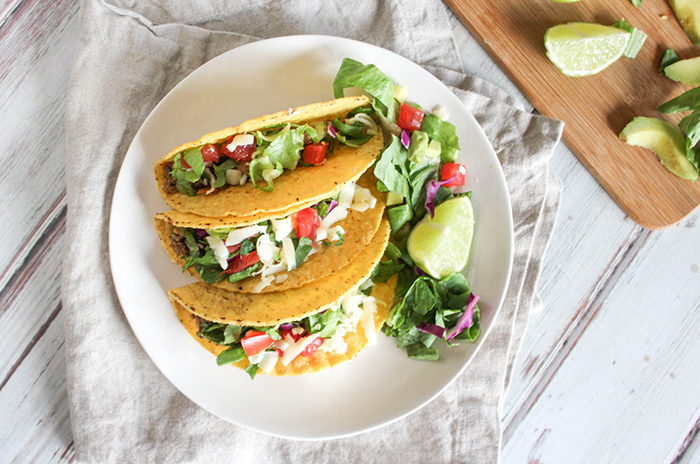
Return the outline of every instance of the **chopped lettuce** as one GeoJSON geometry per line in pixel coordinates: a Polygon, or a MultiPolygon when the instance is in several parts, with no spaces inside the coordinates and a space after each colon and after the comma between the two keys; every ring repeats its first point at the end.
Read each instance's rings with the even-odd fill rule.
{"type": "Polygon", "coordinates": [[[386,115],[391,108],[394,101],[395,87],[393,81],[390,79],[374,65],[370,64],[366,66],[359,62],[346,57],[342,63],[333,83],[334,94],[336,98],[340,98],[344,96],[344,89],[356,87],[360,87],[384,106],[382,113],[386,115]]]}
{"type": "Polygon", "coordinates": [[[440,160],[444,163],[455,162],[460,149],[458,136],[456,134],[456,129],[454,125],[448,122],[442,120],[433,114],[427,114],[423,119],[420,130],[428,134],[431,140],[437,140],[441,145],[440,160]]]}
{"type": "Polygon", "coordinates": [[[377,178],[382,184],[386,190],[391,191],[404,197],[408,196],[409,192],[407,160],[407,152],[401,143],[398,137],[391,135],[392,140],[390,144],[384,151],[375,166],[374,173],[377,178]]]}

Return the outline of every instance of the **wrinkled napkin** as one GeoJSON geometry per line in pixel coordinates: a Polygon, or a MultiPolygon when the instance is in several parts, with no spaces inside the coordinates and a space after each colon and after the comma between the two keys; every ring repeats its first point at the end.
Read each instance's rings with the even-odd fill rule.
{"type": "Polygon", "coordinates": [[[534,286],[554,224],[561,195],[561,183],[548,172],[548,162],[563,130],[560,122],[521,111],[506,93],[482,80],[464,75],[451,32],[446,6],[436,0],[373,0],[346,2],[337,0],[247,1],[201,0],[170,2],[163,0],[83,0],[81,6],[81,38],[72,76],[66,112],[68,193],[68,217],[63,288],[69,397],[76,456],[79,462],[331,462],[450,462],[493,463],[499,460],[501,433],[500,412],[515,357],[531,311],[539,305],[534,286]],[[515,226],[515,254],[513,272],[504,306],[489,337],[465,373],[428,407],[382,429],[350,438],[321,442],[299,442],[270,437],[229,424],[194,405],[166,380],[140,347],[122,312],[112,282],[108,252],[108,231],[110,207],[117,175],[128,146],[149,112],[174,85],[203,63],[232,48],[264,38],[306,33],[336,35],[361,40],[393,51],[425,67],[450,87],[484,128],[500,159],[510,188],[515,226]]]}

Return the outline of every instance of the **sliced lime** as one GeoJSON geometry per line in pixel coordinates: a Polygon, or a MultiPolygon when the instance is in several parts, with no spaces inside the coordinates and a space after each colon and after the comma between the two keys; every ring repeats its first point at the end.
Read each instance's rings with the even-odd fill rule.
{"type": "Polygon", "coordinates": [[[466,265],[469,257],[474,231],[474,215],[471,202],[468,197],[458,197],[444,202],[435,209],[435,215],[433,219],[428,215],[415,226],[409,235],[407,247],[409,254],[416,264],[428,274],[436,278],[442,278],[452,273],[461,271],[466,265]]]}
{"type": "Polygon", "coordinates": [[[626,49],[631,37],[630,33],[618,28],[588,23],[571,23],[555,26],[547,30],[544,40],[548,58],[566,75],[576,77],[592,75],[597,73],[608,67],[622,56],[626,49]]]}
{"type": "Polygon", "coordinates": [[[698,178],[698,173],[686,156],[685,140],[679,129],[667,122],[652,118],[636,117],[627,125],[619,135],[620,139],[630,145],[639,146],[649,149],[655,153],[662,164],[672,173],[684,179],[694,181],[698,178]]]}

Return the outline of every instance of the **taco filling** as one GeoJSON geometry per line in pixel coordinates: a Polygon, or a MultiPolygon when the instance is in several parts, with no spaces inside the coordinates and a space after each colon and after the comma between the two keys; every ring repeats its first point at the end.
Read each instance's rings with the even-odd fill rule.
{"type": "Polygon", "coordinates": [[[170,237],[172,250],[184,260],[183,272],[193,265],[203,282],[214,284],[226,279],[232,283],[258,275],[262,278],[253,290],[254,294],[260,292],[274,281],[279,284],[288,278],[286,273],[301,266],[314,253],[323,252],[332,246],[341,246],[344,242],[345,229],[336,223],[345,219],[349,210],[363,212],[376,206],[377,200],[368,189],[350,182],[336,195],[280,219],[271,219],[243,227],[206,229],[182,227],[173,227],[170,237]]]}
{"type": "Polygon", "coordinates": [[[377,330],[375,323],[375,314],[377,310],[377,300],[370,294],[373,284],[371,280],[367,280],[356,290],[344,296],[340,301],[323,312],[306,317],[300,320],[267,327],[243,327],[238,325],[212,322],[195,316],[198,329],[196,336],[228,347],[217,356],[217,365],[226,365],[248,360],[246,371],[253,379],[258,372],[271,373],[279,363],[283,366],[288,366],[298,357],[312,357],[319,351],[343,355],[349,350],[344,336],[361,331],[370,346],[376,344],[377,330]]]}
{"type": "Polygon", "coordinates": [[[163,172],[166,180],[164,187],[167,193],[179,192],[189,196],[208,195],[230,186],[243,185],[250,181],[255,187],[265,191],[273,191],[273,181],[286,170],[293,170],[300,164],[304,166],[316,166],[324,164],[327,155],[331,155],[340,144],[355,147],[362,145],[379,133],[377,123],[367,114],[371,109],[361,107],[352,111],[344,118],[337,117],[331,120],[314,124],[277,124],[260,130],[236,134],[218,143],[209,143],[184,150],[176,154],[172,161],[163,164],[163,172]]]}

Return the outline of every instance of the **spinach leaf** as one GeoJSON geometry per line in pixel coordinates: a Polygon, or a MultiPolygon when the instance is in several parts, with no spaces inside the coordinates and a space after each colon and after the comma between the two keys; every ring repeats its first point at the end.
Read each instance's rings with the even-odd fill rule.
{"type": "Polygon", "coordinates": [[[664,53],[662,57],[658,71],[660,74],[664,74],[664,71],[666,67],[680,60],[673,48],[668,48],[664,53]]]}
{"type": "Polygon", "coordinates": [[[419,359],[433,361],[437,361],[439,358],[439,354],[437,349],[429,348],[425,347],[422,343],[417,343],[406,347],[407,353],[409,358],[414,359],[419,359]]]}
{"type": "MultiPolygon", "coordinates": [[[[383,331],[388,335],[397,337],[397,347],[406,347],[410,357],[437,360],[437,351],[432,350],[431,345],[438,339],[434,335],[423,332],[417,328],[422,323],[435,324],[444,328],[454,327],[466,308],[470,290],[467,280],[462,274],[454,273],[440,280],[427,276],[418,276],[409,268],[404,268],[399,274],[396,297],[400,299],[391,310],[383,331]],[[430,350],[421,349],[419,345],[425,348],[430,350]]],[[[470,336],[478,337],[478,315],[472,319],[472,325],[452,341],[465,340],[473,340],[470,336]]]]}
{"type": "Polygon", "coordinates": [[[388,242],[386,250],[385,248],[384,256],[390,259],[384,261],[380,261],[375,268],[371,276],[371,281],[375,283],[380,283],[387,282],[389,278],[403,269],[405,265],[403,262],[400,262],[401,256],[401,252],[397,246],[390,242],[388,242]]]}
{"type": "Polygon", "coordinates": [[[391,228],[393,235],[405,224],[409,222],[413,219],[414,215],[413,211],[408,204],[405,204],[392,207],[387,209],[387,213],[391,228]]]}
{"type": "Polygon", "coordinates": [[[256,364],[249,364],[246,368],[245,370],[249,375],[252,381],[254,379],[259,369],[258,365],[256,364]]]}
{"type": "Polygon", "coordinates": [[[694,147],[700,139],[700,111],[695,110],[689,115],[683,118],[679,123],[679,127],[686,135],[690,145],[694,147]]]}
{"type": "Polygon", "coordinates": [[[229,158],[219,165],[213,165],[214,174],[216,178],[216,182],[213,183],[213,187],[218,188],[223,187],[226,183],[226,173],[229,169],[233,169],[238,167],[238,163],[233,160],[229,158]]]}
{"type": "Polygon", "coordinates": [[[229,282],[233,283],[250,277],[262,267],[262,263],[259,262],[255,264],[236,273],[229,275],[228,278],[229,282]]]}
{"type": "Polygon", "coordinates": [[[237,343],[232,345],[226,350],[220,353],[217,357],[217,364],[220,366],[234,363],[240,361],[246,357],[245,351],[240,344],[241,343],[237,343]]]}
{"type": "Polygon", "coordinates": [[[684,93],[677,97],[672,99],[658,107],[658,111],[665,113],[672,113],[688,111],[692,111],[700,109],[700,87],[696,87],[684,93]]]}
{"type": "Polygon", "coordinates": [[[224,333],[224,344],[231,344],[239,341],[242,331],[242,327],[238,325],[234,324],[230,324],[225,327],[224,333]]]}
{"type": "Polygon", "coordinates": [[[204,338],[218,344],[226,345],[231,343],[225,343],[226,339],[225,334],[226,325],[221,323],[217,323],[206,321],[200,321],[199,326],[199,330],[197,333],[198,337],[204,338]]]}
{"type": "Polygon", "coordinates": [[[298,242],[295,247],[295,253],[296,267],[299,268],[302,264],[312,249],[313,247],[311,238],[306,237],[302,237],[298,242]]]}

